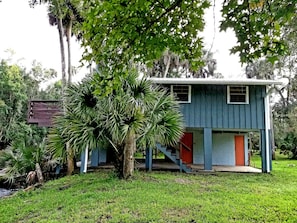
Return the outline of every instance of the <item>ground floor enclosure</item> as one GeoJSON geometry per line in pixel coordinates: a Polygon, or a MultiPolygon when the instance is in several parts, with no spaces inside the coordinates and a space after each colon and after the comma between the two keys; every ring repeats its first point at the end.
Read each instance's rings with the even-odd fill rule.
{"type": "MultiPolygon", "coordinates": [[[[222,130],[207,128],[201,129],[186,129],[184,135],[176,147],[169,147],[159,144],[155,147],[160,151],[171,161],[179,166],[181,171],[187,172],[191,172],[191,165],[199,165],[203,167],[202,169],[206,171],[210,171],[214,170],[214,166],[238,167],[243,166],[250,166],[249,137],[249,132],[246,130],[222,130]]],[[[270,172],[272,168],[271,162],[272,157],[271,131],[259,130],[259,145],[261,153],[262,167],[262,172],[270,172]]],[[[81,172],[85,172],[87,168],[88,160],[91,166],[97,166],[101,164],[105,164],[109,160],[108,155],[108,151],[104,149],[93,149],[90,154],[90,158],[88,158],[88,152],[86,151],[82,153],[81,158],[82,163],[81,168],[81,172]]],[[[145,154],[145,166],[147,170],[152,170],[153,158],[152,148],[147,148],[145,154]]]]}
{"type": "MultiPolygon", "coordinates": [[[[214,166],[228,166],[232,167],[241,166],[250,166],[249,137],[249,130],[231,129],[226,130],[206,128],[200,129],[186,129],[183,137],[173,153],[171,148],[166,148],[166,146],[157,145],[157,148],[161,151],[175,163],[181,166],[181,170],[186,172],[189,170],[185,167],[192,165],[202,165],[206,171],[212,171],[214,166]]],[[[270,172],[272,168],[271,162],[272,158],[272,149],[271,130],[267,130],[263,129],[258,131],[259,135],[259,143],[262,165],[262,172],[270,172]]],[[[146,158],[147,156],[147,168],[151,169],[150,163],[151,165],[150,159],[152,159],[150,151],[147,151],[146,158]]]]}
{"type": "MultiPolygon", "coordinates": [[[[212,144],[211,159],[212,165],[240,166],[249,166],[248,143],[248,137],[247,133],[231,133],[217,132],[213,132],[212,137],[212,144]]],[[[202,131],[192,131],[193,139],[193,164],[204,164],[204,160],[208,158],[204,156],[204,142],[203,140],[204,136],[202,131]]]]}

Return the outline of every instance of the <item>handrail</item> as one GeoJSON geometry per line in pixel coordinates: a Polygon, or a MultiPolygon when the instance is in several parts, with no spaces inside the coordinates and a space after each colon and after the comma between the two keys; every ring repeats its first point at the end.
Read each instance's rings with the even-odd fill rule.
{"type": "MultiPolygon", "coordinates": [[[[192,149],[187,146],[187,145],[180,141],[179,143],[186,149],[189,151],[192,151],[192,149]]],[[[181,148],[180,147],[180,149],[181,149],[181,148]]]]}

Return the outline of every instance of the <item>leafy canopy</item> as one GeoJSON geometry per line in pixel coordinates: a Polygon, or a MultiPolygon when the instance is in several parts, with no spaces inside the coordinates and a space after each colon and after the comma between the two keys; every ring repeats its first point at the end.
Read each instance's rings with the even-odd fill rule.
{"type": "Polygon", "coordinates": [[[155,59],[160,58],[163,52],[167,49],[179,55],[184,59],[188,59],[193,67],[198,68],[202,61],[198,59],[202,57],[202,40],[200,33],[204,27],[204,22],[203,17],[205,9],[209,7],[209,2],[206,0],[185,1],[181,0],[165,0],[161,1],[149,0],[123,1],[123,0],[93,0],[84,2],[85,11],[83,16],[85,20],[82,27],[83,33],[83,45],[86,49],[84,58],[88,61],[92,61],[101,66],[112,68],[110,74],[115,89],[120,85],[119,72],[122,75],[129,65],[137,62],[146,63],[152,63],[155,59]]]}
{"type": "Polygon", "coordinates": [[[137,79],[137,72],[131,71],[126,78],[121,77],[121,87],[115,90],[106,97],[99,97],[94,94],[94,89],[96,84],[96,79],[88,78],[80,84],[74,84],[69,87],[66,92],[66,110],[64,114],[56,119],[54,127],[50,130],[48,147],[54,154],[64,162],[66,157],[65,143],[69,143],[75,154],[80,153],[82,149],[87,147],[91,149],[111,147],[115,156],[119,163],[117,170],[120,176],[122,173],[123,160],[125,147],[129,147],[134,154],[136,148],[130,147],[128,142],[132,134],[133,144],[139,149],[143,149],[149,146],[154,147],[157,142],[172,146],[178,142],[183,132],[183,122],[178,103],[174,99],[166,90],[154,85],[149,81],[145,79],[137,79]]]}
{"type": "Polygon", "coordinates": [[[289,1],[275,0],[225,0],[223,3],[222,13],[223,19],[220,27],[223,32],[230,28],[234,31],[238,41],[236,46],[231,49],[231,53],[239,53],[241,62],[250,62],[265,55],[269,61],[272,62],[276,61],[278,57],[287,53],[287,44],[282,35],[284,31],[283,27],[285,26],[293,20],[297,9],[296,0],[289,1]]]}
{"type": "Polygon", "coordinates": [[[86,52],[86,58],[93,60],[97,63],[103,62],[111,62],[110,59],[113,58],[113,61],[120,61],[126,65],[130,60],[144,62],[150,61],[160,57],[166,48],[169,48],[171,51],[181,55],[185,58],[192,60],[201,57],[202,53],[202,39],[198,36],[204,27],[203,17],[205,8],[209,6],[208,1],[184,1],[180,0],[172,1],[157,1],[151,0],[123,1],[117,0],[99,1],[94,0],[92,1],[85,1],[85,6],[88,6],[85,15],[86,20],[83,27],[84,33],[84,44],[90,47],[92,51],[86,52]]]}

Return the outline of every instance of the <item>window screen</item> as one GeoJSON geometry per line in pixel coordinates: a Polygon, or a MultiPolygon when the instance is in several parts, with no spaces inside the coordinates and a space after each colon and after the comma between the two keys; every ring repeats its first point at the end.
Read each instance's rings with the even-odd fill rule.
{"type": "Polygon", "coordinates": [[[176,98],[178,102],[186,103],[190,103],[191,101],[191,86],[187,85],[171,85],[171,92],[176,98]]]}
{"type": "Polygon", "coordinates": [[[248,90],[248,86],[228,86],[227,90],[228,96],[228,103],[231,104],[247,104],[249,103],[248,90]]]}

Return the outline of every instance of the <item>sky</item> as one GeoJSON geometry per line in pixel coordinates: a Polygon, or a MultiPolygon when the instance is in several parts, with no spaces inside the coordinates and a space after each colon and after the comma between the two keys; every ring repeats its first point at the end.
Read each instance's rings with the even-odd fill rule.
{"type": "MultiPolygon", "coordinates": [[[[37,60],[46,68],[54,68],[60,75],[61,71],[59,41],[57,28],[49,26],[47,15],[47,11],[45,6],[37,6],[34,8],[30,8],[27,0],[3,0],[0,4],[0,59],[5,59],[10,55],[6,52],[9,48],[15,52],[14,59],[19,59],[21,64],[27,67],[31,65],[33,60],[37,60]]],[[[229,49],[236,44],[236,40],[235,35],[230,31],[220,33],[218,28],[220,17],[219,9],[220,4],[218,0],[214,0],[216,5],[214,14],[212,6],[206,14],[206,26],[203,35],[205,38],[205,48],[214,52],[214,57],[217,61],[217,72],[222,73],[225,78],[240,78],[243,74],[243,70],[240,65],[238,55],[229,55],[229,49]]],[[[72,43],[72,62],[74,66],[80,66],[80,62],[82,51],[78,43],[73,38],[72,43]]],[[[85,75],[86,69],[82,67],[74,79],[79,80],[85,75]]]]}

